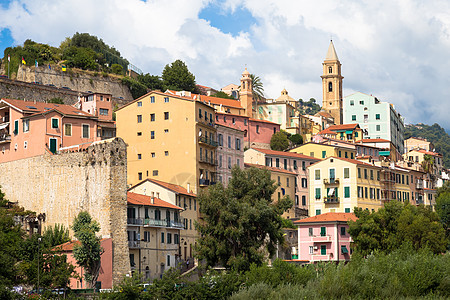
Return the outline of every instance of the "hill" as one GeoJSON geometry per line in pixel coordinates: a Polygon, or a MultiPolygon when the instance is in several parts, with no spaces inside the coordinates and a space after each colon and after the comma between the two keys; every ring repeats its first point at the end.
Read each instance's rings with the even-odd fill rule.
{"type": "Polygon", "coordinates": [[[444,168],[450,168],[450,136],[440,125],[436,123],[431,126],[424,124],[420,123],[418,124],[414,124],[406,125],[405,130],[405,139],[412,137],[419,137],[424,138],[433,143],[435,147],[436,151],[443,155],[444,168]]]}

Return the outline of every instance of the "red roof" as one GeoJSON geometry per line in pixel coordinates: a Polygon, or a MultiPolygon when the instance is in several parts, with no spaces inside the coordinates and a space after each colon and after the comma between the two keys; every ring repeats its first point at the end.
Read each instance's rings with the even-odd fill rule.
{"type": "Polygon", "coordinates": [[[294,220],[294,224],[309,223],[316,222],[320,223],[321,222],[346,222],[350,220],[352,221],[356,221],[358,219],[355,215],[354,213],[344,213],[328,212],[330,213],[326,213],[307,218],[295,221],[294,220]]]}
{"type": "Polygon", "coordinates": [[[377,139],[362,139],[361,141],[357,141],[360,142],[364,143],[377,142],[391,142],[388,140],[379,138],[377,139]]]}
{"type": "Polygon", "coordinates": [[[337,132],[331,130],[331,129],[328,128],[319,132],[318,133],[319,135],[324,134],[328,134],[337,135],[337,132]]]}
{"type": "Polygon", "coordinates": [[[305,155],[293,152],[275,151],[275,150],[256,148],[251,148],[253,149],[260,152],[270,155],[284,156],[291,157],[306,159],[316,160],[317,161],[321,160],[321,159],[305,155]]]}
{"type": "Polygon", "coordinates": [[[332,131],[341,130],[353,130],[357,128],[359,128],[359,124],[355,123],[357,124],[348,124],[332,125],[325,129],[327,129],[332,131]]]}
{"type": "Polygon", "coordinates": [[[147,179],[141,182],[130,188],[131,189],[132,189],[137,186],[138,186],[147,181],[154,183],[170,190],[176,193],[196,197],[196,193],[195,195],[192,191],[189,191],[183,187],[179,185],[174,184],[165,182],[150,178],[147,178],[147,179]]]}
{"type": "Polygon", "coordinates": [[[377,166],[367,163],[354,159],[353,159],[338,157],[331,156],[330,158],[333,158],[349,162],[355,164],[364,165],[368,166],[377,167],[377,166]]]}
{"type": "Polygon", "coordinates": [[[149,196],[133,193],[131,192],[127,192],[127,200],[128,204],[137,205],[141,205],[157,207],[171,208],[172,209],[182,210],[182,208],[167,202],[155,197],[153,202],[152,204],[151,196],[149,196]]]}
{"type": "Polygon", "coordinates": [[[80,117],[85,117],[96,118],[96,117],[88,113],[78,109],[70,105],[63,104],[59,104],[40,102],[29,101],[10,99],[2,99],[2,101],[22,111],[27,114],[34,115],[51,112],[52,111],[57,111],[61,113],[61,114],[80,117]]]}
{"type": "Polygon", "coordinates": [[[425,154],[434,156],[438,156],[442,157],[442,155],[436,152],[427,151],[423,149],[418,149],[420,150],[412,150],[410,151],[415,151],[425,154]]]}
{"type": "Polygon", "coordinates": [[[244,166],[247,167],[253,167],[261,169],[266,169],[270,171],[284,173],[292,175],[297,175],[297,173],[289,171],[286,170],[273,167],[271,167],[263,165],[252,164],[248,163],[244,163],[244,166]]]}
{"type": "MultiPolygon", "coordinates": [[[[191,96],[184,96],[185,98],[189,98],[195,100],[199,102],[202,102],[209,105],[209,103],[213,104],[214,105],[219,105],[241,109],[243,109],[240,101],[233,99],[229,99],[202,95],[191,93],[191,96]]],[[[172,93],[176,95],[177,91],[168,90],[172,93]]]]}

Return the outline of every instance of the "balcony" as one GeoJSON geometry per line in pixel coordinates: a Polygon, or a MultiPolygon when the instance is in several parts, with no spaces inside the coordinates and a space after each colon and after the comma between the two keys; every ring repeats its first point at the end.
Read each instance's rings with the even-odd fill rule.
{"type": "Polygon", "coordinates": [[[199,185],[202,186],[209,186],[210,184],[210,183],[209,179],[199,179],[199,185]]]}
{"type": "Polygon", "coordinates": [[[127,224],[130,225],[139,226],[143,225],[143,220],[138,218],[127,218],[127,224]]]}
{"type": "Polygon", "coordinates": [[[328,178],[330,179],[324,178],[323,181],[323,183],[327,185],[328,184],[339,184],[339,179],[337,178],[328,178]]]}
{"type": "Polygon", "coordinates": [[[199,162],[206,163],[212,165],[218,165],[218,160],[211,157],[212,158],[209,158],[201,156],[199,159],[199,162]]]}
{"type": "Polygon", "coordinates": [[[311,261],[330,261],[332,259],[332,255],[331,254],[327,254],[325,255],[311,255],[311,261]]]}
{"type": "Polygon", "coordinates": [[[209,138],[201,136],[199,138],[199,143],[200,143],[214,147],[217,147],[218,145],[217,141],[216,141],[211,138],[209,138]]]}
{"type": "Polygon", "coordinates": [[[418,181],[416,184],[416,189],[423,189],[423,182],[422,181],[418,181]]]}
{"type": "Polygon", "coordinates": [[[313,242],[316,243],[331,242],[332,240],[332,239],[330,235],[320,236],[322,235],[317,235],[313,237],[313,242]]]}
{"type": "Polygon", "coordinates": [[[334,204],[339,203],[339,197],[334,196],[330,196],[328,197],[324,197],[324,203],[327,204],[334,204]]]}
{"type": "Polygon", "coordinates": [[[128,241],[128,247],[131,248],[140,248],[140,241],[128,241]]]}
{"type": "Polygon", "coordinates": [[[8,134],[0,134],[0,144],[5,143],[10,143],[11,141],[11,136],[8,134]]]}
{"type": "Polygon", "coordinates": [[[177,228],[181,229],[185,227],[184,226],[183,222],[180,222],[180,220],[176,221],[177,220],[159,220],[147,218],[142,220],[143,222],[144,227],[160,227],[173,228],[177,228]]]}

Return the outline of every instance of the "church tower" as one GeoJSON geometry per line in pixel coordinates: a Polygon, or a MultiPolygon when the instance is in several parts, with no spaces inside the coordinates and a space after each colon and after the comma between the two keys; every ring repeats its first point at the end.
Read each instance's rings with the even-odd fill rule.
{"type": "Polygon", "coordinates": [[[335,124],[342,124],[343,120],[343,106],[342,85],[342,81],[344,77],[341,74],[341,64],[338,58],[332,41],[331,40],[326,57],[323,63],[323,75],[321,76],[323,85],[323,105],[322,110],[329,113],[333,116],[335,124]]]}
{"type": "Polygon", "coordinates": [[[241,105],[245,110],[244,114],[249,117],[253,117],[253,106],[252,85],[252,81],[250,77],[250,73],[246,70],[248,69],[246,67],[243,73],[242,72],[241,82],[240,93],[239,91],[241,105]]]}

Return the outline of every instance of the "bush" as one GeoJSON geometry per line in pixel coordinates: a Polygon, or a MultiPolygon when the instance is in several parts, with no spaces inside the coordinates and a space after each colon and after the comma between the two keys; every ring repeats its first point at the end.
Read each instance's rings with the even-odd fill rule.
{"type": "Polygon", "coordinates": [[[115,74],[122,75],[123,73],[123,66],[118,64],[112,64],[111,68],[111,72],[115,74]]]}

